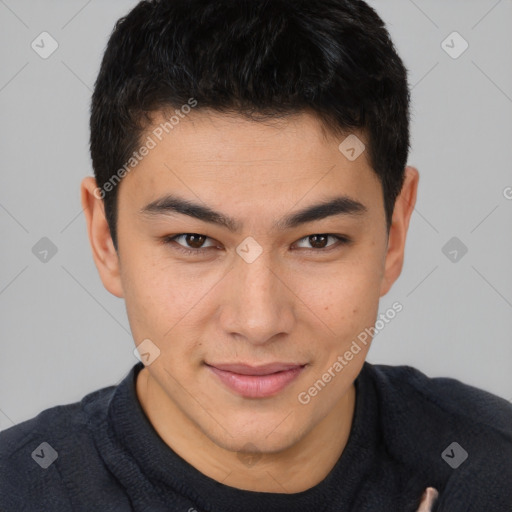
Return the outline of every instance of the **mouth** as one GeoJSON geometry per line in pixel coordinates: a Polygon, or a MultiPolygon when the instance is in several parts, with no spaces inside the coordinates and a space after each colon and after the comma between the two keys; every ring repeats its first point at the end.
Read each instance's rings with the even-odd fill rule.
{"type": "Polygon", "coordinates": [[[262,398],[274,396],[280,392],[299,376],[306,366],[306,364],[283,363],[279,362],[258,366],[254,366],[243,364],[211,364],[205,363],[205,366],[228,388],[237,394],[247,398],[262,398]]]}

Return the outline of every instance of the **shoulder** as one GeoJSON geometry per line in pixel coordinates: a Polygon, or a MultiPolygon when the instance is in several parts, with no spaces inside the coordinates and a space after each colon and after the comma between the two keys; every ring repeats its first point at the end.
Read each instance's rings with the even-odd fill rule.
{"type": "Polygon", "coordinates": [[[414,367],[406,366],[373,365],[366,362],[369,374],[377,385],[377,393],[397,412],[402,412],[411,409],[416,412],[436,412],[436,417],[448,419],[453,426],[460,424],[467,427],[471,426],[501,435],[510,440],[512,433],[512,404],[506,400],[491,393],[449,377],[430,377],[414,367]]]}
{"type": "Polygon", "coordinates": [[[479,510],[483,507],[488,511],[505,511],[512,501],[512,404],[496,395],[449,377],[430,377],[410,366],[373,365],[365,362],[365,372],[373,382],[378,399],[380,429],[386,450],[395,461],[413,475],[420,475],[440,491],[440,510],[465,511],[479,510]]]}
{"type": "Polygon", "coordinates": [[[88,465],[97,452],[89,428],[92,413],[101,414],[115,387],[111,386],[97,390],[85,396],[78,402],[48,408],[32,418],[0,432],[0,502],[3,510],[33,510],[36,503],[39,510],[72,510],[69,499],[70,483],[67,479],[71,472],[79,473],[81,463],[88,465]]]}

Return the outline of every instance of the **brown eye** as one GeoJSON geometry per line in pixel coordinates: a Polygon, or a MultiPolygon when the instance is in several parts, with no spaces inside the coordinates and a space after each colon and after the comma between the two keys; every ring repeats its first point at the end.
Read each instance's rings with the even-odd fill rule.
{"type": "Polygon", "coordinates": [[[211,239],[205,235],[194,233],[182,233],[182,234],[166,236],[162,240],[164,244],[169,245],[174,249],[184,254],[191,255],[198,255],[208,251],[208,250],[216,247],[213,239],[211,239]],[[207,240],[210,240],[210,245],[203,246],[207,240]],[[182,242],[178,241],[182,238],[182,242]]]}
{"type": "Polygon", "coordinates": [[[307,250],[307,249],[320,251],[333,249],[339,246],[346,245],[351,242],[347,237],[339,235],[327,234],[315,234],[302,238],[296,243],[307,242],[311,247],[301,247],[307,250]],[[329,238],[337,240],[338,243],[334,242],[334,243],[327,244],[329,238]]]}

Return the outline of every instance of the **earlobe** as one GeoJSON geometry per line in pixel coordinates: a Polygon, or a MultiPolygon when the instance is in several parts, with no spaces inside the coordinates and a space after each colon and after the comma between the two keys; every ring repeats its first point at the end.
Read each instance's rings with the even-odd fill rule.
{"type": "Polygon", "coordinates": [[[389,232],[387,253],[386,254],[384,274],[381,285],[380,296],[385,295],[399,276],[403,266],[406,237],[411,216],[416,203],[417,191],[419,180],[419,173],[416,168],[409,166],[405,170],[405,180],[401,191],[395,203],[391,227],[389,232]]]}
{"type": "Polygon", "coordinates": [[[108,291],[119,298],[124,297],[120,272],[120,264],[118,254],[115,249],[105,215],[103,200],[97,195],[97,185],[95,179],[89,176],[83,179],[81,186],[81,201],[86,220],[87,230],[92,252],[93,258],[103,284],[108,291]]]}

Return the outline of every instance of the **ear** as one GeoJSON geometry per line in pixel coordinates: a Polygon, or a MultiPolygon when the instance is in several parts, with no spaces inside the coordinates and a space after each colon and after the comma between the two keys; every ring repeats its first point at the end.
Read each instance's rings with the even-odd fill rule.
{"type": "Polygon", "coordinates": [[[85,177],[81,184],[81,202],[85,215],[88,235],[91,246],[93,258],[103,284],[108,291],[119,298],[124,297],[120,272],[120,263],[118,255],[114,247],[108,224],[106,219],[103,200],[100,195],[100,190],[97,186],[96,181],[93,177],[85,177]]]}
{"type": "Polygon", "coordinates": [[[406,237],[410,219],[416,202],[417,190],[419,179],[419,174],[416,168],[409,166],[405,168],[405,180],[401,191],[395,203],[389,234],[384,273],[381,285],[380,296],[385,295],[399,276],[403,266],[406,237]]]}

